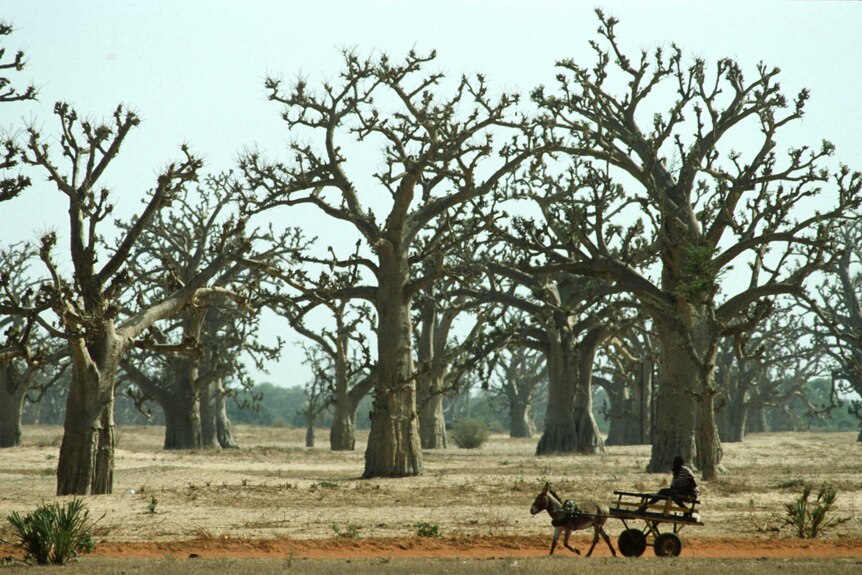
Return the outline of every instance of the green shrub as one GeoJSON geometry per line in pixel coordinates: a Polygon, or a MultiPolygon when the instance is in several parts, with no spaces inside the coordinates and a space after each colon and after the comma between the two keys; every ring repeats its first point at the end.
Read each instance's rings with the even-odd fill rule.
{"type": "Polygon", "coordinates": [[[416,524],[416,532],[417,536],[421,537],[425,537],[434,538],[440,537],[440,530],[439,525],[425,522],[421,522],[416,524]]]}
{"type": "Polygon", "coordinates": [[[33,559],[39,564],[64,564],[78,556],[82,552],[91,552],[95,547],[90,530],[89,513],[84,502],[76,498],[62,506],[56,503],[44,504],[31,513],[22,518],[16,511],[6,518],[12,526],[18,541],[12,543],[25,551],[25,560],[33,559]]]}
{"type": "Polygon", "coordinates": [[[473,449],[481,447],[487,441],[489,434],[488,428],[483,421],[475,419],[463,419],[456,423],[453,428],[451,436],[456,445],[460,448],[467,449],[473,449]]]}
{"type": "Polygon", "coordinates": [[[839,525],[849,520],[849,517],[833,517],[837,495],[834,486],[828,484],[821,488],[814,501],[810,499],[814,487],[808,482],[803,488],[802,494],[792,502],[785,504],[785,512],[784,525],[789,525],[800,538],[808,539],[815,538],[824,533],[826,529],[839,525]]]}

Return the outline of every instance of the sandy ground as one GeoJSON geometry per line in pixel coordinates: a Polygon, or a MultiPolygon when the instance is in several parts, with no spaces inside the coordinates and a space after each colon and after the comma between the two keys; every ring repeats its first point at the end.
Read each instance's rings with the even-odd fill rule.
{"type": "MultiPolygon", "coordinates": [[[[611,500],[613,490],[651,490],[667,483],[666,476],[643,473],[649,454],[649,446],[612,447],[602,456],[534,457],[535,440],[514,440],[497,435],[480,450],[440,450],[425,453],[425,474],[413,478],[361,480],[365,436],[360,436],[355,453],[332,453],[325,444],[325,431],[318,431],[324,445],[306,450],[303,430],[241,427],[236,432],[242,449],[222,451],[168,452],[160,450],[163,428],[126,427],[119,430],[114,495],[84,497],[94,521],[98,555],[115,557],[208,556],[241,557],[487,557],[538,556],[547,553],[552,532],[547,515],[531,517],[528,506],[546,479],[566,498],[611,500]],[[438,527],[441,538],[417,537],[420,524],[438,527]]],[[[862,458],[853,433],[791,433],[751,435],[745,443],[725,445],[726,476],[703,485],[702,527],[688,526],[681,533],[684,557],[862,557],[862,520],[857,510],[862,502],[862,458]],[[781,525],[783,504],[798,496],[804,482],[835,484],[839,494],[837,515],[849,519],[818,540],[799,540],[781,525]]],[[[53,498],[60,428],[25,428],[23,446],[0,451],[0,517],[13,511],[26,512],[53,498]]],[[[606,526],[614,544],[624,525],[613,519],[606,526]]],[[[573,541],[582,551],[588,548],[592,536],[580,531],[573,541]]],[[[594,554],[604,556],[610,553],[601,541],[594,554]]],[[[15,554],[9,546],[2,547],[0,556],[15,554]]],[[[0,536],[8,540],[11,535],[5,525],[0,536]]]]}

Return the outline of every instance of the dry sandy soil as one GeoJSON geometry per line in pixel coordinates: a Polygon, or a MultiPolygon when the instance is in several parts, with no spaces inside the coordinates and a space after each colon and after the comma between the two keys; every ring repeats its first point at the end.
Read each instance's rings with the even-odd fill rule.
{"type": "MultiPolygon", "coordinates": [[[[648,446],[612,447],[602,456],[534,457],[535,441],[495,436],[480,450],[440,450],[425,453],[425,474],[414,478],[361,480],[365,435],[360,435],[355,453],[332,453],[323,440],[317,449],[304,448],[304,430],[239,427],[236,434],[242,449],[221,451],[162,452],[162,427],[126,427],[119,429],[114,495],[85,498],[96,524],[97,557],[158,557],[289,558],[418,558],[422,557],[499,558],[538,557],[547,553],[552,533],[547,515],[531,517],[528,506],[547,479],[561,495],[575,499],[611,500],[613,490],[650,491],[668,483],[666,476],[643,473],[649,454],[648,446]],[[418,537],[419,524],[438,527],[440,538],[418,537]]],[[[684,558],[862,558],[862,450],[853,433],[786,433],[752,435],[742,444],[725,444],[726,474],[716,481],[703,483],[701,515],[705,527],[689,526],[682,532],[684,558]],[[850,518],[818,540],[799,540],[781,526],[784,503],[798,496],[805,482],[834,484],[838,491],[838,515],[850,518]]],[[[25,512],[54,499],[55,472],[61,428],[29,427],[24,430],[24,446],[0,451],[0,519],[14,510],[25,512]]],[[[610,519],[607,528],[615,545],[623,523],[610,519]]],[[[573,542],[584,551],[592,537],[581,531],[573,542]]],[[[21,554],[8,546],[0,546],[0,556],[21,554]]],[[[601,541],[594,556],[610,556],[601,541]]],[[[9,540],[9,530],[3,525],[0,536],[9,540]]]]}

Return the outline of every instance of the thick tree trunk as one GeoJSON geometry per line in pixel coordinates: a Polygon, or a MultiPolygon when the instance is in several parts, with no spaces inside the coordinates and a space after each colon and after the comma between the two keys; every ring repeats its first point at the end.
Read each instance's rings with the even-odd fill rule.
{"type": "Polygon", "coordinates": [[[715,420],[714,393],[703,392],[698,403],[697,430],[697,466],[701,469],[704,480],[711,480],[716,478],[719,470],[722,457],[722,449],[715,420]]]}
{"type": "Polygon", "coordinates": [[[427,290],[428,297],[422,305],[418,339],[417,357],[420,367],[421,374],[418,380],[418,390],[417,397],[419,413],[419,429],[422,449],[442,449],[447,447],[447,440],[443,407],[443,393],[447,368],[443,359],[451,318],[441,318],[432,291],[427,290]]]}
{"type": "Polygon", "coordinates": [[[428,374],[420,379],[419,404],[419,426],[421,445],[423,449],[444,449],[448,447],[443,408],[443,395],[442,391],[443,385],[442,377],[435,374],[428,374]]]}
{"type": "Polygon", "coordinates": [[[202,449],[215,449],[219,447],[216,422],[216,397],[217,393],[216,386],[218,385],[216,381],[212,381],[208,384],[201,387],[200,392],[199,406],[200,420],[200,441],[202,449]]]}
{"type": "Polygon", "coordinates": [[[748,427],[748,406],[744,396],[736,393],[717,415],[717,422],[720,441],[727,443],[735,443],[743,441],[748,427]]]}
{"type": "Polygon", "coordinates": [[[642,445],[650,443],[651,410],[652,366],[652,361],[641,362],[635,378],[631,381],[615,380],[614,384],[606,387],[610,403],[609,430],[606,445],[642,445]],[[617,390],[612,392],[608,388],[617,390]]]}
{"type": "Polygon", "coordinates": [[[536,454],[541,455],[577,452],[578,439],[574,416],[574,405],[576,381],[577,377],[575,363],[570,361],[570,356],[567,352],[568,341],[564,334],[552,328],[548,328],[549,344],[547,366],[549,380],[548,393],[548,402],[544,429],[537,446],[536,454]]]}
{"type": "Polygon", "coordinates": [[[238,444],[234,436],[231,423],[227,413],[226,396],[222,380],[216,381],[214,397],[216,433],[218,444],[222,449],[238,449],[238,444]]]}
{"type": "Polygon", "coordinates": [[[374,387],[374,378],[370,376],[358,382],[336,401],[332,424],[330,431],[330,445],[332,451],[353,451],[355,447],[355,422],[356,412],[361,401],[374,387]]]}
{"type": "Polygon", "coordinates": [[[334,407],[332,423],[330,427],[330,450],[335,451],[353,451],[355,447],[354,419],[356,406],[351,400],[350,385],[348,378],[347,339],[343,336],[336,339],[335,360],[335,386],[333,398],[334,407]]]}
{"type": "Polygon", "coordinates": [[[112,393],[110,402],[104,407],[100,418],[94,475],[91,491],[93,495],[112,493],[113,479],[115,442],[114,429],[114,399],[112,393]]]}
{"type": "Polygon", "coordinates": [[[604,452],[604,444],[592,411],[592,368],[596,351],[601,342],[606,338],[609,332],[606,328],[597,328],[589,331],[584,337],[580,344],[574,347],[575,355],[569,361],[577,364],[577,375],[574,399],[574,422],[576,434],[576,449],[577,453],[592,454],[604,452]]]}
{"type": "Polygon", "coordinates": [[[663,322],[655,322],[659,335],[660,361],[661,369],[655,407],[655,423],[652,450],[648,471],[653,473],[670,471],[675,456],[682,456],[686,462],[697,462],[695,431],[697,404],[695,397],[698,390],[697,375],[701,369],[687,347],[689,339],[669,327],[663,322]]]}
{"type": "Polygon", "coordinates": [[[647,470],[651,472],[668,471],[675,456],[681,456],[685,461],[699,465],[705,478],[710,479],[717,475],[721,461],[722,451],[715,420],[714,401],[716,392],[714,378],[718,337],[713,331],[714,327],[708,318],[709,312],[705,305],[700,307],[680,302],[678,316],[655,322],[660,338],[661,360],[661,377],[656,408],[656,423],[651,460],[647,470]]]}
{"type": "Polygon", "coordinates": [[[343,403],[336,403],[332,423],[330,429],[330,449],[333,451],[353,451],[355,447],[354,416],[350,411],[348,406],[343,403]]]}
{"type": "Polygon", "coordinates": [[[10,361],[6,363],[0,363],[0,448],[5,448],[19,446],[21,439],[21,415],[24,399],[28,387],[23,381],[19,381],[19,376],[10,361]]]}
{"type": "Polygon", "coordinates": [[[371,427],[365,457],[364,478],[381,477],[401,477],[421,474],[424,470],[416,409],[416,393],[415,372],[413,364],[411,302],[405,291],[408,279],[408,263],[406,254],[393,253],[385,246],[380,248],[379,284],[376,303],[378,319],[377,343],[378,349],[371,427]]]}
{"type": "Polygon", "coordinates": [[[306,448],[311,448],[315,447],[315,435],[313,423],[309,423],[306,425],[305,444],[306,448]]]}
{"type": "Polygon", "coordinates": [[[189,392],[175,395],[173,402],[168,402],[162,405],[165,417],[165,437],[164,450],[201,449],[201,426],[199,406],[196,394],[189,392]]]}
{"type": "Polygon", "coordinates": [[[515,438],[528,438],[533,436],[535,429],[532,419],[532,405],[528,397],[526,401],[518,396],[509,400],[510,428],[510,437],[515,438]]]}
{"type": "Polygon", "coordinates": [[[79,347],[80,342],[71,342],[70,351],[73,365],[72,378],[67,398],[63,438],[60,449],[57,474],[57,495],[88,495],[95,486],[99,493],[110,493],[112,489],[114,440],[113,435],[113,402],[114,380],[119,361],[124,353],[123,342],[115,336],[112,325],[107,325],[106,334],[85,347],[79,347]]]}

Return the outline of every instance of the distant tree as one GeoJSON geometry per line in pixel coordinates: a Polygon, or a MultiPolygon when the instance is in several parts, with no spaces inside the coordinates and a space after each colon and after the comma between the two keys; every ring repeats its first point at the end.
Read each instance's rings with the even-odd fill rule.
{"type": "MultiPolygon", "coordinates": [[[[11,25],[4,21],[0,20],[0,73],[0,104],[33,100],[37,99],[37,90],[33,85],[29,85],[22,90],[13,85],[13,80],[7,74],[12,71],[19,72],[23,70],[26,63],[24,52],[19,50],[12,58],[6,57],[5,37],[10,35],[14,31],[11,25]]],[[[19,163],[20,148],[14,138],[9,138],[4,141],[4,151],[0,159],[0,202],[14,198],[30,185],[30,179],[22,174],[8,175],[19,163]]]]}
{"type": "MultiPolygon", "coordinates": [[[[858,270],[862,260],[862,221],[857,220],[837,232],[833,238],[836,243],[837,256],[832,263],[825,278],[805,301],[806,308],[812,312],[817,321],[811,328],[813,337],[817,338],[820,349],[830,357],[833,366],[832,377],[835,387],[833,395],[838,397],[852,394],[862,398],[862,300],[862,273],[858,270]]],[[[862,442],[862,403],[857,399],[850,404],[850,413],[859,417],[860,431],[856,441],[862,442]]]]}
{"type": "Polygon", "coordinates": [[[677,45],[627,56],[616,35],[617,20],[598,11],[600,40],[591,42],[597,62],[586,67],[570,59],[559,61],[558,91],[538,87],[531,96],[556,138],[565,138],[557,158],[569,158],[568,164],[547,163],[545,174],[532,174],[529,185],[552,194],[577,189],[596,200],[585,209],[576,205],[568,210],[571,243],[577,247],[556,258],[549,258],[532,269],[568,272],[601,277],[634,295],[651,318],[658,337],[661,365],[649,472],[667,471],[677,454],[696,464],[709,479],[719,471],[722,453],[714,417],[716,352],[721,338],[752,328],[768,311],[771,297],[800,292],[807,277],[829,264],[829,234],[862,200],[862,176],[844,167],[833,173],[823,163],[835,151],[831,143],[790,148],[785,158],[778,152],[777,133],[802,117],[809,92],[804,89],[790,102],[778,82],[779,69],[758,64],[753,79],[747,79],[740,64],[727,57],[710,67],[700,58],[686,64],[677,45]],[[650,277],[649,270],[637,268],[632,259],[643,249],[659,254],[660,277],[650,277]],[[735,277],[733,284],[719,281],[732,266],[737,274],[748,266],[748,278],[735,277]],[[741,139],[746,144],[739,150],[732,148],[741,139]]]}
{"type": "Polygon", "coordinates": [[[509,436],[515,438],[525,438],[532,437],[536,430],[535,421],[533,416],[534,396],[547,385],[548,379],[544,355],[536,351],[523,347],[514,347],[510,349],[503,349],[496,352],[491,362],[493,366],[488,386],[489,390],[497,395],[508,408],[509,436]]]}
{"type": "Polygon", "coordinates": [[[607,398],[601,412],[608,421],[609,427],[606,441],[606,445],[641,445],[650,443],[652,434],[652,408],[658,350],[654,349],[654,334],[649,332],[646,325],[637,325],[618,336],[605,349],[603,366],[600,370],[602,376],[597,378],[597,382],[605,391],[607,398]]]}
{"type": "Polygon", "coordinates": [[[355,262],[344,269],[331,268],[315,278],[302,270],[304,265],[321,263],[320,259],[309,253],[309,245],[297,237],[296,248],[281,258],[281,264],[269,269],[271,274],[284,282],[285,286],[276,286],[266,297],[269,307],[288,320],[292,328],[317,348],[306,360],[311,361],[319,383],[326,386],[327,403],[332,407],[332,423],[330,429],[330,446],[333,451],[353,450],[355,446],[354,420],[359,403],[373,388],[371,351],[365,335],[373,323],[372,312],[366,304],[356,304],[351,298],[332,298],[329,294],[350,288],[361,280],[357,253],[355,262]],[[283,270],[291,265],[295,270],[293,277],[286,277],[283,270]],[[315,325],[309,325],[307,317],[317,315],[315,325]]]}
{"type": "Polygon", "coordinates": [[[303,346],[306,359],[304,363],[312,368],[313,378],[305,385],[305,400],[298,412],[305,422],[306,432],[306,447],[315,447],[315,436],[314,429],[320,417],[330,404],[330,395],[332,375],[332,357],[327,355],[319,347],[303,346]]]}
{"type": "Polygon", "coordinates": [[[205,296],[207,284],[218,272],[247,249],[239,226],[216,249],[219,255],[186,283],[176,286],[151,304],[126,311],[122,309],[119,298],[129,285],[130,277],[125,266],[143,232],[156,214],[187,185],[196,180],[202,162],[183,145],[181,160],[169,164],[159,175],[140,214],[131,227],[119,235],[109,249],[100,243],[105,230],[104,222],[113,212],[110,191],[97,187],[131,130],[140,123],[137,114],[118,106],[109,123],[96,123],[80,119],[76,111],[66,103],[56,103],[54,112],[60,123],[57,157],[47,139],[33,126],[28,131],[28,139],[20,155],[22,163],[36,168],[46,175],[68,203],[69,254],[73,276],[64,277],[52,254],[58,237],[54,231],[43,236],[39,254],[51,278],[50,295],[53,311],[59,320],[58,327],[42,320],[41,325],[52,335],[65,340],[72,363],[72,377],[68,397],[57,477],[57,495],[110,493],[113,485],[114,435],[113,405],[116,373],[121,359],[154,324],[175,315],[196,299],[205,296]],[[63,169],[57,160],[68,163],[63,169]]]}
{"type": "MultiPolygon", "coordinates": [[[[258,314],[263,304],[258,288],[265,268],[273,257],[291,249],[291,237],[276,237],[266,230],[246,230],[243,237],[248,250],[212,276],[206,297],[198,297],[169,320],[152,326],[136,343],[137,349],[120,362],[132,385],[126,392],[138,396],[139,403],[149,399],[156,401],[164,412],[166,425],[165,449],[198,449],[204,447],[236,447],[223,405],[227,377],[243,383],[243,358],[272,359],[278,355],[279,347],[262,345],[257,336],[258,314]]],[[[231,205],[236,199],[231,194],[228,175],[207,177],[204,187],[196,191],[182,190],[171,200],[171,206],[157,214],[143,232],[127,263],[132,282],[123,303],[131,307],[151,304],[189,282],[221,256],[219,249],[235,234],[236,214],[231,205]]],[[[134,223],[122,223],[119,228],[128,232],[134,223]]]]}
{"type": "MultiPolygon", "coordinates": [[[[436,55],[423,56],[411,51],[401,63],[384,56],[364,61],[351,52],[344,52],[344,68],[336,83],[325,83],[319,91],[311,90],[303,79],[284,91],[279,80],[267,79],[270,99],[285,106],[282,116],[295,137],[289,162],[267,162],[256,153],[246,155],[241,165],[261,210],[281,206],[309,205],[356,230],[373,254],[358,260],[369,276],[364,283],[332,295],[365,299],[375,307],[377,344],[373,414],[363,477],[396,477],[420,474],[423,468],[416,410],[416,375],[412,345],[413,330],[411,312],[414,296],[447,272],[442,267],[424,265],[439,260],[453,237],[439,234],[419,243],[430,222],[443,218],[460,223],[461,235],[479,230],[484,223],[471,217],[472,201],[491,195],[504,177],[546,150],[535,145],[537,127],[516,116],[517,96],[506,94],[492,99],[483,76],[461,79],[448,99],[434,93],[444,75],[424,72],[436,55]],[[357,147],[383,151],[382,170],[365,179],[348,169],[348,155],[357,147]],[[382,208],[386,213],[380,220],[374,213],[382,208]]],[[[338,267],[346,263],[334,258],[331,265],[338,267]]],[[[443,234],[447,229],[440,225],[434,229],[443,234]]]]}
{"type": "Polygon", "coordinates": [[[802,310],[792,304],[779,307],[761,326],[742,337],[730,338],[722,342],[717,355],[716,384],[719,390],[717,401],[717,421],[721,440],[727,442],[742,442],[748,427],[749,414],[753,410],[782,409],[794,399],[809,404],[812,414],[817,410],[809,402],[807,381],[824,373],[823,355],[807,332],[802,310]]]}

